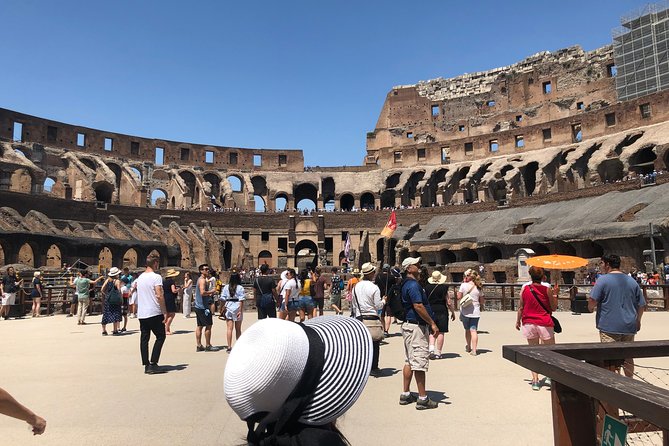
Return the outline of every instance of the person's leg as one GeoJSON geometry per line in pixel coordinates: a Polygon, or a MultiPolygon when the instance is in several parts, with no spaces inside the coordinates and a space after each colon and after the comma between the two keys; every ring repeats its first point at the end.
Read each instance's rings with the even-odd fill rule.
{"type": "Polygon", "coordinates": [[[127,310],[123,315],[123,331],[126,331],[127,327],[128,317],[127,310]]]}
{"type": "Polygon", "coordinates": [[[419,371],[417,370],[413,372],[414,374],[417,385],[419,397],[421,398],[425,398],[427,397],[425,384],[426,380],[426,375],[425,371],[419,371]]]}
{"type": "Polygon", "coordinates": [[[471,337],[471,333],[469,329],[465,329],[466,348],[466,349],[467,352],[471,352],[471,341],[472,341],[471,337]]]}
{"type": "Polygon", "coordinates": [[[201,339],[202,337],[202,329],[204,328],[198,325],[196,328],[195,334],[196,340],[196,346],[198,347],[202,347],[201,339]]]}
{"type": "Polygon", "coordinates": [[[158,315],[151,318],[151,330],[156,337],[156,340],[153,347],[151,357],[151,364],[158,364],[160,357],[161,351],[166,337],[165,333],[164,316],[162,315],[158,315]]]}
{"type": "Polygon", "coordinates": [[[165,330],[167,335],[171,335],[172,334],[171,329],[171,324],[174,318],[175,314],[176,313],[167,313],[165,319],[165,330]]]}
{"type": "Polygon", "coordinates": [[[140,319],[140,352],[142,360],[142,364],[145,366],[149,366],[149,361],[148,346],[150,338],[151,329],[149,319],[140,319]]]}
{"type": "Polygon", "coordinates": [[[206,345],[207,347],[211,347],[211,341],[212,325],[209,325],[205,327],[205,339],[206,345]]]}
{"type": "Polygon", "coordinates": [[[103,324],[105,323],[101,324],[102,330],[102,334],[105,335],[107,334],[106,327],[107,324],[103,324]]]}
{"type": "Polygon", "coordinates": [[[373,344],[373,352],[372,365],[371,370],[377,370],[379,367],[380,345],[380,341],[374,341],[373,344]]]}
{"type": "Polygon", "coordinates": [[[410,384],[413,376],[413,372],[411,369],[410,365],[408,363],[404,365],[403,372],[403,392],[406,393],[410,392],[410,384]]]}
{"type": "Polygon", "coordinates": [[[232,334],[234,326],[234,321],[233,321],[229,319],[227,320],[226,321],[226,337],[227,343],[226,345],[229,350],[232,346],[232,334]]]}
{"type": "MultiPolygon", "coordinates": [[[[538,373],[532,370],[531,372],[532,380],[531,382],[533,386],[537,383],[539,382],[539,378],[538,373]]],[[[528,344],[531,345],[538,345],[539,343],[539,338],[537,337],[538,338],[527,339],[528,344]]]]}
{"type": "Polygon", "coordinates": [[[631,378],[633,378],[634,374],[634,360],[633,358],[629,358],[625,360],[623,364],[623,371],[626,377],[631,378]]]}
{"type": "Polygon", "coordinates": [[[435,346],[435,338],[432,333],[429,336],[429,351],[430,355],[432,355],[434,354],[435,346]]]}
{"type": "Polygon", "coordinates": [[[471,339],[471,354],[475,356],[477,354],[478,336],[477,328],[476,327],[472,327],[469,331],[471,339]]]}
{"type": "Polygon", "coordinates": [[[234,322],[235,332],[235,337],[236,341],[240,337],[242,332],[241,329],[242,324],[242,320],[241,319],[234,322]]]}
{"type": "Polygon", "coordinates": [[[444,335],[441,331],[436,339],[435,346],[435,355],[440,356],[441,356],[442,351],[444,342],[444,335]]]}

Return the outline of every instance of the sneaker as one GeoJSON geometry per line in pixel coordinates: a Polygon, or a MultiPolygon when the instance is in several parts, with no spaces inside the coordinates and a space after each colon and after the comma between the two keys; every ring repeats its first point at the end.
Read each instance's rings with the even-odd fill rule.
{"type": "Polygon", "coordinates": [[[532,382],[532,390],[537,391],[539,391],[541,387],[540,383],[538,382],[532,382]]]}
{"type": "Polygon", "coordinates": [[[196,352],[200,352],[205,351],[205,347],[201,345],[196,347],[196,352]]]}
{"type": "Polygon", "coordinates": [[[216,351],[213,346],[209,345],[204,348],[205,351],[210,352],[216,351]]]}
{"type": "Polygon", "coordinates": [[[468,353],[472,352],[471,351],[471,347],[467,346],[465,346],[465,351],[468,353]]]}
{"type": "Polygon", "coordinates": [[[437,408],[438,404],[437,402],[432,400],[429,397],[425,399],[418,398],[417,402],[416,403],[416,409],[419,410],[432,409],[437,408]]]}
{"type": "Polygon", "coordinates": [[[399,404],[402,405],[407,405],[416,402],[418,398],[416,394],[412,393],[411,393],[407,396],[406,396],[402,394],[400,395],[399,404]]]}
{"type": "Polygon", "coordinates": [[[547,387],[551,387],[552,386],[552,382],[551,378],[547,377],[545,377],[544,381],[544,385],[549,386],[547,387]]]}
{"type": "Polygon", "coordinates": [[[68,317],[73,317],[73,315],[71,314],[67,314],[66,318],[67,317],[70,318],[68,317]]]}
{"type": "Polygon", "coordinates": [[[473,350],[470,350],[469,354],[472,356],[477,356],[477,351],[473,350]]]}

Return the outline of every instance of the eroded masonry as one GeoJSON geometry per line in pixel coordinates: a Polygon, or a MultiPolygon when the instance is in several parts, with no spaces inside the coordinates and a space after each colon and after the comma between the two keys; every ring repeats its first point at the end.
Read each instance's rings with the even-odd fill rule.
{"type": "Polygon", "coordinates": [[[473,262],[489,264],[487,280],[512,280],[514,252],[524,246],[541,253],[569,253],[593,258],[608,250],[621,253],[640,266],[650,243],[648,224],[656,225],[655,248],[667,245],[669,209],[664,183],[669,160],[669,82],[664,83],[667,35],[654,35],[655,66],[649,59],[631,63],[628,55],[632,31],[668,14],[666,10],[656,9],[623,20],[623,27],[614,34],[614,44],[588,52],[576,46],[553,52],[543,52],[508,66],[446,79],[440,78],[390,89],[374,130],[368,132],[365,162],[361,167],[305,168],[302,151],[201,145],[140,137],[76,126],[0,108],[0,263],[24,263],[36,267],[55,266],[78,259],[105,266],[136,266],[149,251],[159,253],[163,264],[191,268],[205,261],[221,269],[244,265],[301,266],[316,259],[321,265],[344,263],[343,243],[349,233],[354,262],[396,263],[408,254],[421,255],[433,266],[449,264],[453,275],[473,262]],[[379,236],[392,208],[396,208],[400,227],[391,240],[379,236]],[[648,74],[642,89],[633,73],[634,65],[646,73],[655,68],[658,81],[653,85],[648,74]],[[307,200],[318,210],[308,215],[294,210],[307,200]]]}

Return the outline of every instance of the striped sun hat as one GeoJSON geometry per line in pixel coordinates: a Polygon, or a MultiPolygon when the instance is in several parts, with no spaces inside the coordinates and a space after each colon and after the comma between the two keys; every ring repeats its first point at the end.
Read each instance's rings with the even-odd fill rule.
{"type": "Polygon", "coordinates": [[[263,425],[283,418],[309,425],[324,425],[334,421],[353,405],[364,389],[371,369],[372,353],[372,340],[366,327],[356,319],[338,316],[324,316],[311,319],[301,324],[273,318],[260,320],[246,330],[235,345],[227,361],[224,376],[224,389],[226,400],[242,420],[263,425]]]}

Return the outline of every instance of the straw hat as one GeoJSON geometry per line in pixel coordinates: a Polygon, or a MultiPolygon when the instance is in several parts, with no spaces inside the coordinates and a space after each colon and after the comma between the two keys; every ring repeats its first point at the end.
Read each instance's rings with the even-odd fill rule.
{"type": "Polygon", "coordinates": [[[113,277],[118,276],[121,272],[121,270],[120,269],[116,267],[113,267],[109,270],[108,275],[109,277],[113,277]]]}
{"type": "Polygon", "coordinates": [[[362,275],[365,275],[373,273],[375,270],[376,272],[376,266],[369,262],[362,264],[361,271],[362,275]]]}
{"type": "Polygon", "coordinates": [[[446,282],[446,277],[443,275],[438,271],[433,271],[430,278],[428,278],[428,283],[433,284],[442,284],[446,282]]]}
{"type": "Polygon", "coordinates": [[[174,269],[168,269],[167,273],[166,274],[165,278],[169,278],[178,276],[180,273],[174,269]]]}
{"type": "Polygon", "coordinates": [[[353,405],[364,389],[371,369],[372,351],[372,340],[366,327],[357,319],[332,316],[324,316],[311,319],[301,324],[274,318],[260,320],[247,329],[235,344],[227,361],[224,374],[224,391],[227,402],[242,420],[259,423],[263,425],[280,419],[296,421],[309,425],[325,425],[334,421],[343,414],[353,405]],[[290,404],[300,399],[308,401],[299,413],[292,413],[299,404],[290,404]]]}

